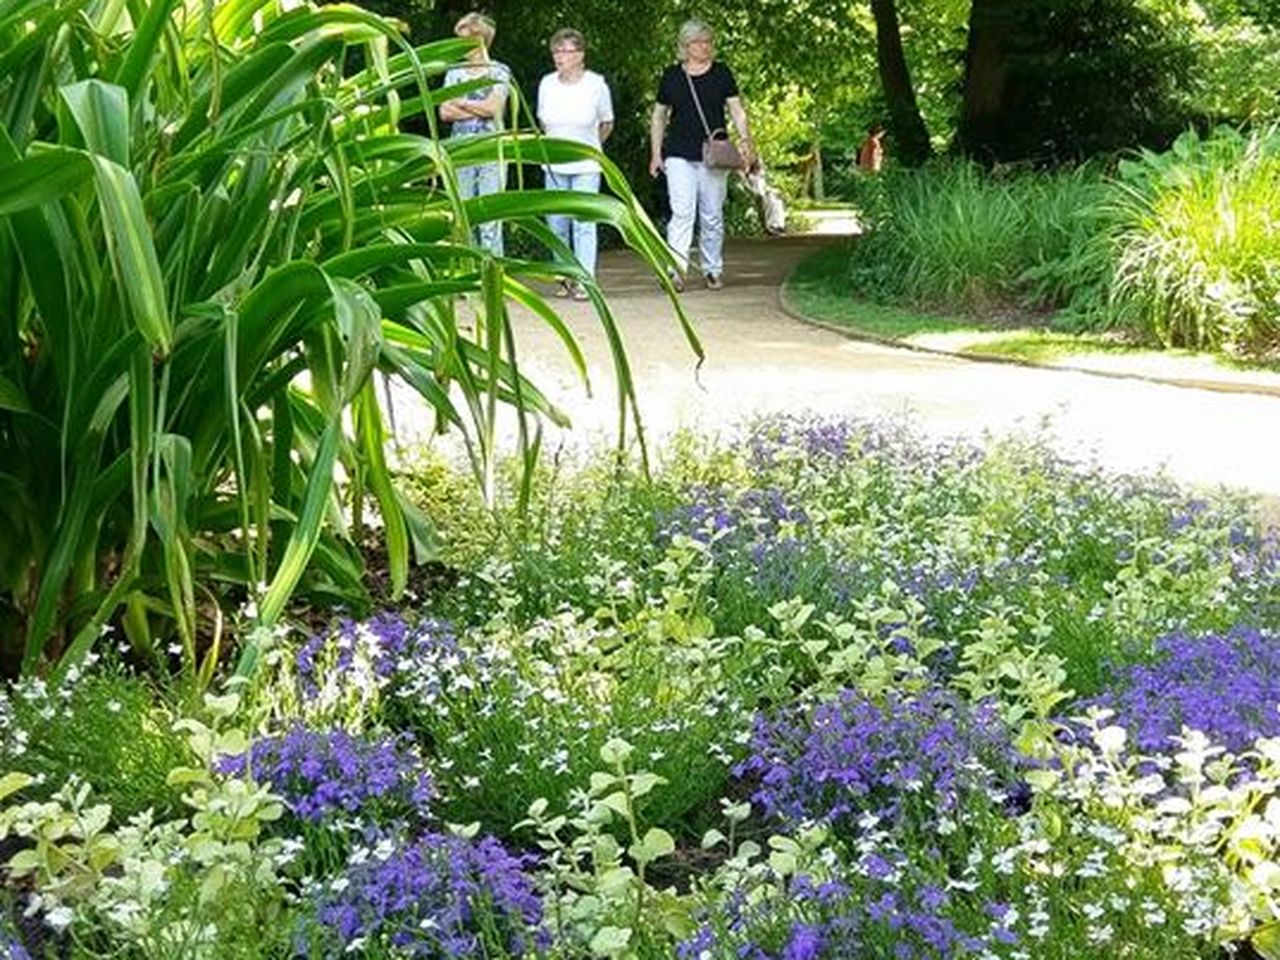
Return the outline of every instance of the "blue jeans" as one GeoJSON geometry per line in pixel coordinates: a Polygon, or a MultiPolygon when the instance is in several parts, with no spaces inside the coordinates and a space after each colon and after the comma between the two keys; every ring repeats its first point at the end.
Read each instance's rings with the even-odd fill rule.
{"type": "MultiPolygon", "coordinates": [[[[501,191],[503,187],[500,164],[494,163],[458,168],[456,172],[462,199],[466,199],[493,194],[501,191]]],[[[503,245],[502,222],[494,220],[479,224],[473,232],[473,242],[497,256],[503,255],[503,245]]]]}
{"type": "MultiPolygon", "coordinates": [[[[591,276],[595,277],[598,251],[597,225],[594,221],[576,220],[567,215],[555,214],[548,216],[548,226],[565,244],[570,246],[578,262],[591,276]]],[[[599,172],[587,173],[557,173],[551,170],[546,170],[546,188],[557,190],[570,190],[591,193],[599,192],[601,176],[599,172]]]]}

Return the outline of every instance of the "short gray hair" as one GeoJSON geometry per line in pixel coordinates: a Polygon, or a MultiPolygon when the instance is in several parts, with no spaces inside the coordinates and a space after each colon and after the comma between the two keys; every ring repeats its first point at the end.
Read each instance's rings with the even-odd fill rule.
{"type": "Polygon", "coordinates": [[[492,46],[496,32],[496,27],[493,19],[479,12],[470,12],[461,17],[455,24],[455,34],[461,36],[467,35],[480,37],[486,47],[492,46]]]}
{"type": "Polygon", "coordinates": [[[585,50],[586,45],[584,35],[579,31],[572,28],[563,28],[556,31],[549,40],[549,48],[553,50],[558,46],[566,42],[571,43],[580,50],[585,50]]]}
{"type": "Polygon", "coordinates": [[[678,32],[677,43],[677,59],[682,62],[687,59],[687,48],[690,43],[699,39],[704,39],[714,42],[715,34],[711,27],[703,21],[696,19],[690,19],[683,24],[678,32]]]}

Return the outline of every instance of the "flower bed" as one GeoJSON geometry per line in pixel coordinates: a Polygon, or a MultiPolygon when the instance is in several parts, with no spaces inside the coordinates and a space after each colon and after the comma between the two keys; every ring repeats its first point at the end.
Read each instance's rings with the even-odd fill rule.
{"type": "Polygon", "coordinates": [[[125,952],[142,956],[606,957],[786,960],[805,958],[1213,958],[1248,943],[1262,957],[1280,956],[1271,933],[1280,914],[1280,550],[1239,500],[1193,498],[1159,479],[1109,476],[1015,441],[984,448],[927,441],[895,423],[785,419],[754,424],[725,448],[683,438],[650,480],[587,467],[534,490],[536,524],[516,541],[506,512],[434,505],[458,584],[409,608],[275,642],[251,683],[232,684],[199,705],[156,692],[114,653],[59,689],[29,682],[8,692],[0,717],[6,776],[0,782],[0,837],[7,845],[7,935],[33,956],[125,952]]]}

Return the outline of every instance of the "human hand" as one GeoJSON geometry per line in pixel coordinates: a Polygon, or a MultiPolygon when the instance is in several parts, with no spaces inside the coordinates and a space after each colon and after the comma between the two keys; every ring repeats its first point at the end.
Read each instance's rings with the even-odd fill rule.
{"type": "Polygon", "coordinates": [[[650,161],[649,168],[650,175],[653,177],[657,177],[661,174],[663,167],[662,157],[658,156],[653,156],[650,161]]]}

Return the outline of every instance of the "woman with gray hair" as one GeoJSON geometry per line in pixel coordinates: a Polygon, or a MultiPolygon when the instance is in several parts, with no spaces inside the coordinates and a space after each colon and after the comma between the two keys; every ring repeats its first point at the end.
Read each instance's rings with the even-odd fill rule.
{"type": "MultiPolygon", "coordinates": [[[[451,137],[470,137],[493,133],[502,129],[502,116],[506,105],[511,77],[507,66],[489,59],[489,51],[496,33],[494,22],[487,16],[473,12],[460,17],[455,26],[455,35],[479,41],[470,51],[465,65],[452,68],[445,74],[444,87],[448,88],[483,78],[492,82],[441,102],[438,110],[440,119],[451,124],[451,137]]],[[[463,200],[500,192],[504,187],[502,165],[495,162],[462,167],[456,172],[463,200]]],[[[499,256],[504,252],[501,221],[489,221],[479,225],[475,233],[480,246],[499,256]]]]}
{"type": "MultiPolygon", "coordinates": [[[[552,35],[549,46],[556,69],[541,79],[537,98],[537,118],[549,137],[579,142],[600,150],[612,131],[614,116],[610,90],[603,76],[585,68],[585,39],[579,31],[565,27],[552,35]]],[[[597,261],[597,226],[594,221],[557,214],[548,217],[550,227],[572,250],[580,265],[594,278],[597,261]]],[[[546,165],[546,184],[549,189],[597,193],[600,187],[601,167],[595,159],[581,159],[546,165]]],[[[584,301],[588,295],[581,285],[561,281],[556,296],[571,296],[584,301]]]]}
{"type": "Polygon", "coordinates": [[[726,112],[737,130],[744,170],[752,167],[755,158],[746,114],[733,73],[725,64],[715,61],[714,34],[708,24],[690,19],[679,30],[677,49],[679,62],[667,68],[661,77],[650,125],[651,175],[666,174],[671,213],[666,236],[679,264],[680,272],[672,279],[678,291],[683,288],[695,223],[698,228],[700,263],[707,288],[718,291],[723,285],[724,204],[727,192],[728,170],[710,167],[703,160],[702,146],[711,131],[726,130],[726,112]]]}

